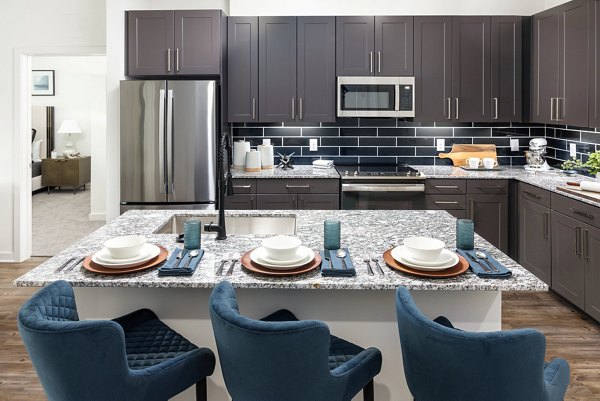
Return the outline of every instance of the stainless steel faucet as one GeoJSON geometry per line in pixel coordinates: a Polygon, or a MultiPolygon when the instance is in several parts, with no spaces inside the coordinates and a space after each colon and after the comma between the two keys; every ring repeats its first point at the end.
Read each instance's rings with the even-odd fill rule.
{"type": "Polygon", "coordinates": [[[224,240],[227,238],[225,221],[225,195],[229,196],[233,195],[232,177],[230,167],[230,153],[232,148],[230,135],[226,132],[222,132],[219,144],[217,161],[218,191],[218,205],[219,209],[218,214],[218,225],[211,223],[205,225],[205,231],[218,233],[217,234],[216,240],[224,240]]]}

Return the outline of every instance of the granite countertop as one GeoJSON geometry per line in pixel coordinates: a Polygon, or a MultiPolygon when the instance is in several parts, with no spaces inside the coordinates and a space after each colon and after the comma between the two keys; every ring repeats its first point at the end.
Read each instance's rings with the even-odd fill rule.
{"type": "Polygon", "coordinates": [[[190,277],[159,277],[155,268],[144,272],[115,276],[106,276],[91,273],[79,267],[68,273],[55,273],[56,268],[71,257],[87,255],[101,249],[103,242],[112,237],[134,233],[146,235],[150,242],[163,245],[171,251],[177,246],[174,234],[153,234],[156,230],[165,224],[174,215],[200,216],[204,223],[215,221],[214,214],[208,211],[135,210],[127,212],[111,223],[101,228],[14,281],[16,286],[42,286],[59,279],[68,280],[73,286],[92,287],[157,287],[210,288],[220,281],[227,279],[236,287],[250,288],[331,289],[366,290],[392,290],[401,285],[413,290],[532,291],[548,291],[548,286],[514,261],[476,234],[475,239],[476,246],[487,249],[496,259],[512,270],[513,276],[508,279],[482,279],[469,271],[457,277],[446,279],[424,279],[403,274],[387,268],[383,260],[379,260],[385,272],[385,276],[369,276],[363,258],[364,252],[372,252],[380,255],[389,248],[400,243],[402,238],[415,235],[430,236],[443,240],[449,249],[455,245],[455,218],[444,211],[233,211],[226,213],[231,216],[289,216],[296,217],[297,234],[306,246],[318,251],[322,247],[323,220],[336,219],[342,221],[342,246],[349,247],[357,275],[351,278],[322,277],[318,270],[298,276],[283,278],[274,278],[248,272],[238,264],[231,276],[215,276],[214,271],[223,253],[244,252],[259,246],[264,235],[230,235],[226,241],[216,241],[214,234],[202,235],[202,245],[206,252],[195,274],[190,277]]]}
{"type": "Polygon", "coordinates": [[[313,168],[313,166],[299,165],[293,167],[295,169],[284,170],[278,168],[267,170],[263,170],[259,172],[246,172],[243,170],[231,169],[233,179],[250,179],[254,178],[263,179],[269,178],[274,179],[303,179],[321,178],[328,179],[339,179],[340,175],[335,168],[313,168]]]}

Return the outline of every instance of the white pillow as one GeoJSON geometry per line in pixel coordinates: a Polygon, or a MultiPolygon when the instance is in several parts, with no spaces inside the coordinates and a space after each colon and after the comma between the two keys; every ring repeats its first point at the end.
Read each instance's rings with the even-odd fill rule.
{"type": "Polygon", "coordinates": [[[37,140],[32,143],[32,161],[35,162],[42,162],[40,154],[41,150],[41,146],[42,140],[37,140]]]}

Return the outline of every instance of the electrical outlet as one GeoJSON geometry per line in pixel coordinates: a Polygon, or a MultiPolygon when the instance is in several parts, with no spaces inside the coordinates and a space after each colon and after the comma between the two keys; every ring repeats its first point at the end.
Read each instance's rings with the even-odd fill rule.
{"type": "Polygon", "coordinates": [[[569,146],[570,157],[576,157],[576,144],[574,143],[570,143],[569,146]]]}
{"type": "Polygon", "coordinates": [[[512,151],[519,151],[519,141],[520,140],[511,138],[510,141],[511,152],[512,151]]]}
{"type": "Polygon", "coordinates": [[[317,151],[318,149],[318,139],[314,138],[311,138],[309,141],[310,151],[317,151]]]}
{"type": "Polygon", "coordinates": [[[437,139],[436,141],[437,147],[437,151],[444,151],[445,149],[445,139],[437,139]]]}

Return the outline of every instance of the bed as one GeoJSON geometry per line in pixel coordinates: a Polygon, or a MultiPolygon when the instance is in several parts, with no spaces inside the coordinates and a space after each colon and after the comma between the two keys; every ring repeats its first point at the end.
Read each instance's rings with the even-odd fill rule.
{"type": "Polygon", "coordinates": [[[54,107],[38,106],[32,107],[32,122],[31,143],[32,147],[31,158],[32,184],[32,192],[38,191],[44,188],[42,185],[42,159],[48,157],[54,145],[54,107]]]}

